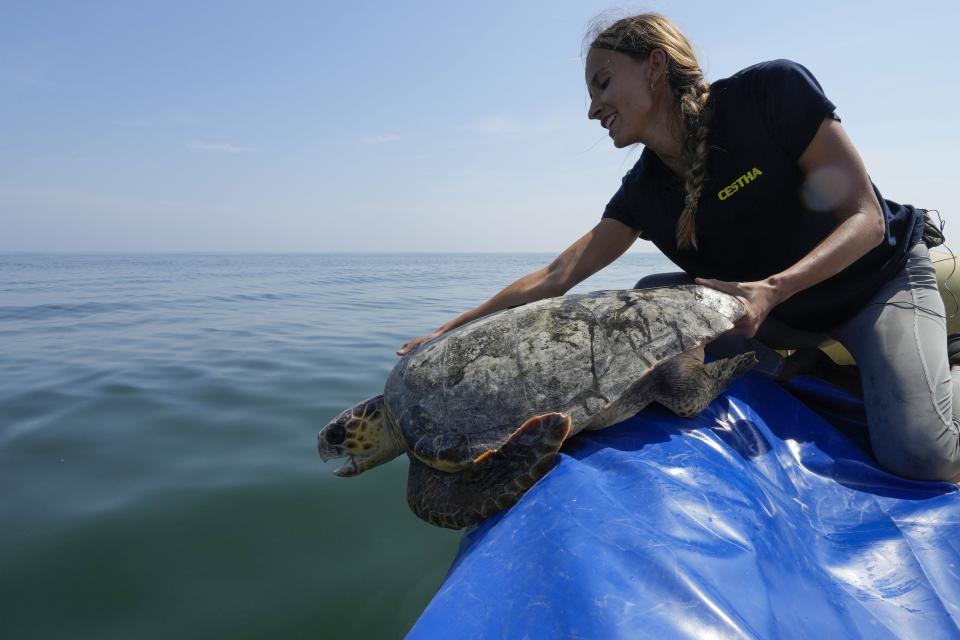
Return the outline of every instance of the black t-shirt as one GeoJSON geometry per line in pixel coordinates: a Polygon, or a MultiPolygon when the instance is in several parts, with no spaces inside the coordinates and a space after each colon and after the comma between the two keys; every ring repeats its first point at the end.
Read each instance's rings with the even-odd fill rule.
{"type": "MultiPolygon", "coordinates": [[[[802,192],[805,178],[797,163],[826,117],[836,118],[835,108],[811,73],[799,64],[784,59],[757,64],[711,85],[711,112],[707,176],[695,217],[698,250],[677,250],[676,225],[684,206],[684,183],[650,149],[645,149],[604,211],[603,217],[616,219],[636,229],[684,271],[695,276],[732,281],[756,281],[786,269],[806,255],[839,224],[833,212],[806,200],[802,192]]],[[[884,200],[874,186],[886,220],[886,240],[839,274],[791,297],[770,314],[793,327],[824,331],[846,320],[861,308],[876,290],[903,267],[909,249],[922,238],[921,210],[884,200]]]]}

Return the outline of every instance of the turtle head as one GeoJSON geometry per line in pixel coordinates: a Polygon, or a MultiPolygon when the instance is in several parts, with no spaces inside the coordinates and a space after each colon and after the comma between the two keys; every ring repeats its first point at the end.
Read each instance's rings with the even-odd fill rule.
{"type": "Polygon", "coordinates": [[[390,460],[402,453],[403,449],[394,436],[386,421],[384,404],[382,394],[359,403],[341,413],[327,424],[318,434],[318,450],[322,461],[346,457],[346,462],[334,472],[337,476],[346,477],[354,476],[390,460]]]}

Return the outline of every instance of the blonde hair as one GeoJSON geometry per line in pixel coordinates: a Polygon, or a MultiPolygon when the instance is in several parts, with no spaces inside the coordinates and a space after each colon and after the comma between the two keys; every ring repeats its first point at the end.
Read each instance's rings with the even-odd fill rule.
{"type": "Polygon", "coordinates": [[[667,56],[666,80],[679,107],[686,135],[682,151],[682,162],[686,169],[685,176],[686,203],[676,227],[677,247],[697,249],[695,217],[698,200],[706,180],[707,143],[709,118],[707,103],[710,93],[710,86],[705,80],[691,44],[678,28],[665,17],[652,12],[620,19],[606,27],[596,26],[586,35],[590,42],[588,49],[596,48],[621,52],[639,61],[645,61],[655,49],[662,49],[667,56]]]}

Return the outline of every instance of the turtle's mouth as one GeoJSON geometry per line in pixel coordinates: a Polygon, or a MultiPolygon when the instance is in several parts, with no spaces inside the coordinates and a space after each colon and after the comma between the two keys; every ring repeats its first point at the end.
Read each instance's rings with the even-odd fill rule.
{"type": "Polygon", "coordinates": [[[357,475],[359,472],[355,457],[350,454],[344,464],[334,471],[334,474],[339,477],[349,477],[357,475]]]}
{"type": "Polygon", "coordinates": [[[322,431],[318,437],[318,452],[322,461],[326,462],[332,460],[346,457],[346,461],[337,469],[333,473],[340,477],[348,477],[357,475],[360,471],[355,456],[347,453],[345,448],[340,446],[330,444],[325,438],[322,431]]]}

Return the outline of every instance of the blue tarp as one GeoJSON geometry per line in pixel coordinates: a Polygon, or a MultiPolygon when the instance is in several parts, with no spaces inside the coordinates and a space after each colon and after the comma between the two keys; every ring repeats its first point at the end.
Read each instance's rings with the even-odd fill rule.
{"type": "Polygon", "coordinates": [[[458,555],[444,583],[407,637],[412,638],[715,638],[960,638],[960,496],[954,484],[910,481],[882,472],[857,443],[867,443],[861,405],[856,399],[814,379],[796,380],[786,389],[757,374],[747,374],[695,419],[680,419],[655,406],[610,429],[578,436],[564,445],[558,465],[510,510],[488,519],[465,535],[458,555]]]}

